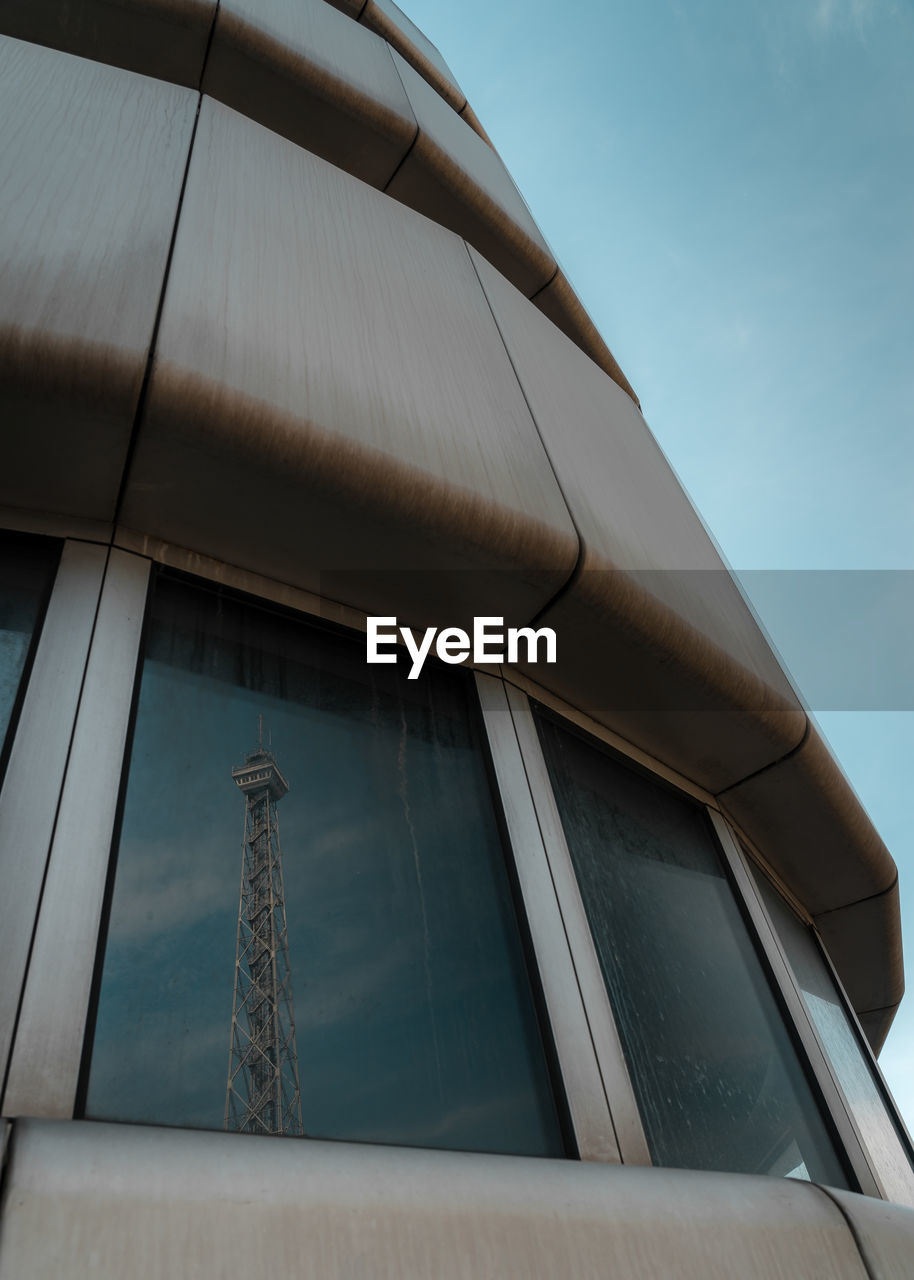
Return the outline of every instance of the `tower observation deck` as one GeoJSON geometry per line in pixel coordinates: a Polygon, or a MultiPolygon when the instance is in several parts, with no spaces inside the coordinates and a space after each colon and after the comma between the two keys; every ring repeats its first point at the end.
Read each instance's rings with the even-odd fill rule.
{"type": "Polygon", "coordinates": [[[277,807],[290,788],[271,751],[264,748],[261,715],[257,749],[245,757],[245,763],[232,769],[232,776],[245,798],[245,808],[229,1063],[224,1120],[224,1129],[259,1134],[302,1135],[302,1124],[293,1005],[277,807]]]}

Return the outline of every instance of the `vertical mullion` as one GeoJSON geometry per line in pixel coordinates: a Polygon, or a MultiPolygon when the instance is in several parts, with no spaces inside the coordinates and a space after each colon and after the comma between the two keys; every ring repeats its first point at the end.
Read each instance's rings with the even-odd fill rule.
{"type": "Polygon", "coordinates": [[[901,1144],[909,1161],[914,1165],[914,1142],[905,1122],[896,1105],[879,1063],[823,941],[813,922],[810,926],[813,936],[814,943],[838,994],[841,1008],[847,1018],[865,1064],[874,1076],[877,1090],[894,1126],[898,1132],[901,1144]]]}
{"type": "Polygon", "coordinates": [[[886,1199],[882,1184],[871,1162],[855,1119],[835,1074],[802,994],[797,985],[788,959],[761,897],[728,824],[720,813],[708,808],[708,812],[720,846],[736,885],[737,891],[748,912],[753,927],[799,1040],[801,1049],[812,1072],[850,1164],[864,1194],[886,1199]]]}
{"type": "Polygon", "coordinates": [[[100,598],[49,855],[47,871],[3,1106],[4,1115],[69,1118],[73,1113],[97,945],[150,570],[150,561],[115,549],[110,553],[100,598]]]}
{"type": "Polygon", "coordinates": [[[648,1147],[594,943],[554,797],[551,782],[527,695],[512,685],[504,685],[528,789],[542,843],[542,847],[581,998],[623,1163],[644,1165],[651,1163],[648,1147]]]}
{"type": "Polygon", "coordinates": [[[548,862],[504,686],[500,680],[481,672],[475,673],[484,724],[540,981],[579,1154],[584,1160],[620,1163],[621,1156],[561,916],[552,885],[548,862]]]}
{"type": "Polygon", "coordinates": [[[27,967],[52,835],[107,556],[107,547],[78,541],[66,541],[62,552],[38,641],[0,795],[0,882],[4,887],[0,907],[0,935],[3,939],[4,972],[0,990],[0,1081],[5,1072],[27,967]]]}

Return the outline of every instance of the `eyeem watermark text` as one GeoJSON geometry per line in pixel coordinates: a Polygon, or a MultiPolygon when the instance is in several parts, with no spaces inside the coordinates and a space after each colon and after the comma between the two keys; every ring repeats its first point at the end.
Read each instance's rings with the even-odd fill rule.
{"type": "Polygon", "coordinates": [[[434,652],[441,661],[450,664],[461,664],[469,658],[477,664],[526,661],[532,663],[539,661],[541,643],[545,648],[545,663],[556,663],[556,634],[551,628],[532,629],[528,627],[504,629],[504,619],[500,617],[476,617],[473,621],[472,635],[459,627],[427,628],[418,641],[410,627],[398,627],[396,616],[367,616],[367,663],[396,663],[396,652],[381,652],[382,648],[393,649],[401,637],[413,661],[407,678],[417,679],[434,643],[434,652]]]}

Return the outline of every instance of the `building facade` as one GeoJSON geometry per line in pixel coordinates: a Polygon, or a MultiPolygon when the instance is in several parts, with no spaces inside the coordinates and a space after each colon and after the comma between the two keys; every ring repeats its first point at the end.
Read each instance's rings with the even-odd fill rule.
{"type": "Polygon", "coordinates": [[[4,1186],[0,1276],[224,1276],[249,1271],[354,1276],[906,1277],[914,1234],[912,1149],[874,1061],[903,992],[896,870],[648,429],[634,391],[580,304],[445,61],[391,0],[7,0],[0,7],[3,466],[0,470],[0,817],[4,1186]],[[372,664],[365,639],[376,625],[401,637],[372,664]],[[492,639],[470,662],[462,639],[482,618],[492,639]],[[435,645],[415,679],[407,644],[435,645]],[[555,661],[531,637],[541,629],[556,636],[555,661]],[[529,631],[514,655],[495,636],[529,631]]]}

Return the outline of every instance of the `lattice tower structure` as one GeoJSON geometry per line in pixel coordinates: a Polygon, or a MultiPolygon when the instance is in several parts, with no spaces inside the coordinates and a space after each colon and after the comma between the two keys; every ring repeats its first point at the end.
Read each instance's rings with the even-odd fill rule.
{"type": "Polygon", "coordinates": [[[271,751],[263,747],[261,727],[258,749],[245,757],[245,764],[232,769],[232,777],[245,796],[245,808],[230,1050],[224,1124],[226,1130],[275,1135],[299,1135],[303,1133],[292,991],[277,806],[290,789],[271,751]]]}

